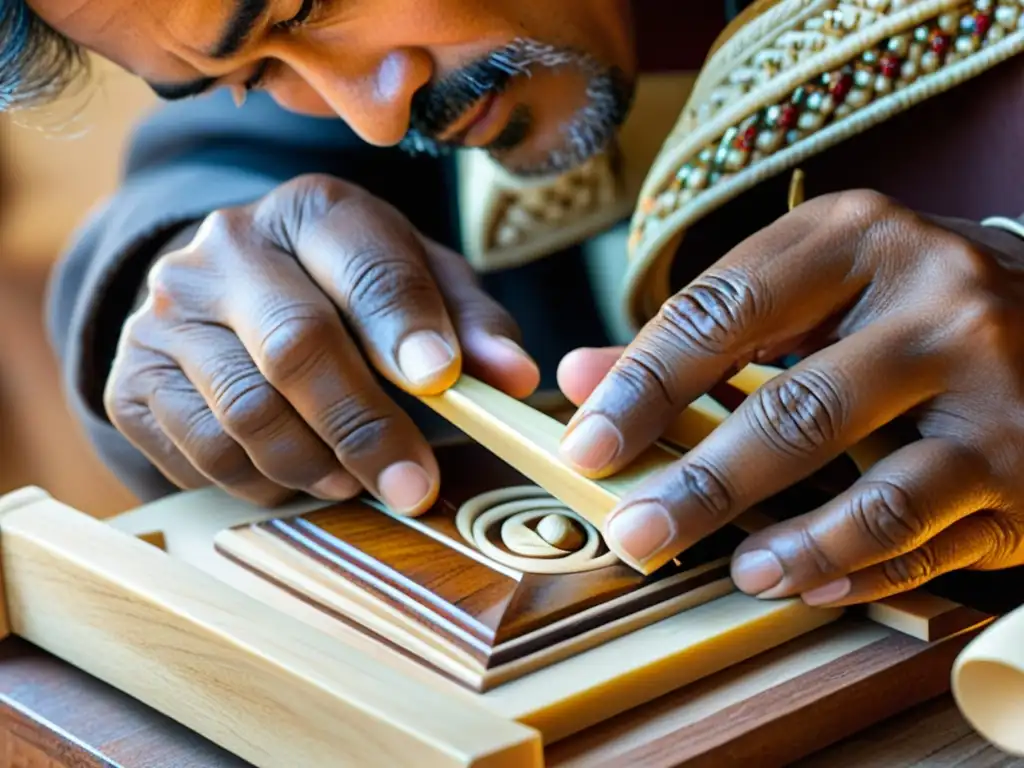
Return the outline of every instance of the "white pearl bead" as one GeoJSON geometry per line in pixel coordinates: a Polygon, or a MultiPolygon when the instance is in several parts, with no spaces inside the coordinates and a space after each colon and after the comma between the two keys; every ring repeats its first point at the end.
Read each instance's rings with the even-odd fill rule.
{"type": "Polygon", "coordinates": [[[928,51],[921,57],[921,69],[926,72],[932,72],[936,71],[941,63],[938,54],[933,51],[928,51]]]}
{"type": "Polygon", "coordinates": [[[782,133],[778,131],[771,131],[767,130],[759,133],[756,142],[757,148],[763,152],[770,153],[776,151],[781,144],[782,137],[782,133]]]}
{"type": "Polygon", "coordinates": [[[880,94],[888,94],[892,89],[892,82],[890,78],[883,76],[877,76],[875,83],[875,91],[880,94]]]}
{"type": "Polygon", "coordinates": [[[993,3],[992,0],[975,0],[975,8],[983,13],[987,13],[991,11],[993,7],[993,3]]]}
{"type": "Polygon", "coordinates": [[[694,168],[688,176],[686,186],[690,189],[697,190],[702,189],[705,187],[707,180],[707,170],[703,168],[694,168]]]}
{"type": "Polygon", "coordinates": [[[918,69],[916,63],[912,61],[905,61],[901,68],[901,77],[905,80],[912,80],[916,78],[918,73],[918,69]]]}
{"type": "Polygon", "coordinates": [[[968,54],[975,52],[978,47],[978,42],[975,37],[961,36],[956,40],[956,49],[959,53],[968,54]]]}
{"type": "Polygon", "coordinates": [[[945,33],[950,34],[956,31],[959,25],[959,17],[954,14],[943,14],[938,18],[937,23],[938,27],[945,33]]]}
{"type": "Polygon", "coordinates": [[[1011,6],[1000,6],[995,13],[995,19],[999,25],[1008,29],[1013,29],[1016,25],[1020,16],[1020,12],[1018,8],[1011,6]]]}
{"type": "Polygon", "coordinates": [[[739,149],[732,149],[727,154],[724,165],[727,170],[734,171],[741,169],[745,164],[748,158],[748,153],[739,149]]]}
{"type": "Polygon", "coordinates": [[[870,100],[870,95],[868,91],[861,89],[853,89],[848,95],[844,103],[849,105],[854,108],[860,108],[866,105],[870,100]]]}
{"type": "Polygon", "coordinates": [[[825,123],[825,117],[818,113],[810,111],[805,111],[800,116],[798,120],[798,127],[805,131],[811,131],[819,129],[825,123]]]}
{"type": "Polygon", "coordinates": [[[903,35],[890,38],[888,45],[888,49],[892,52],[900,56],[904,56],[908,50],[909,44],[908,36],[903,35]]]}

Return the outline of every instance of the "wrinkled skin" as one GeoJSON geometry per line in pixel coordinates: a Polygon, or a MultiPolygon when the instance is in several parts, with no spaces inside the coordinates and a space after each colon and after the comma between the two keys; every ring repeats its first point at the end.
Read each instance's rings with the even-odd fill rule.
{"type": "Polygon", "coordinates": [[[611,545],[630,561],[655,567],[763,500],[805,478],[883,424],[903,416],[914,424],[920,436],[871,468],[843,494],[822,507],[753,535],[741,545],[732,568],[739,589],[766,598],[802,595],[807,603],[839,605],[868,601],[916,587],[941,574],[960,569],[1001,569],[1024,563],[1024,245],[1012,235],[966,222],[927,220],[872,192],[854,191],[815,198],[742,243],[668,301],[626,350],[580,350],[562,364],[561,386],[580,407],[562,447],[568,459],[584,473],[601,477],[623,466],[658,437],[664,425],[695,398],[742,365],[796,352],[802,361],[752,395],[711,437],[626,499],[609,517],[606,531],[611,545]]]}
{"type": "Polygon", "coordinates": [[[218,212],[206,220],[188,247],[163,255],[149,273],[148,300],[127,322],[106,389],[106,406],[114,425],[175,483],[186,489],[215,483],[244,498],[263,505],[277,504],[297,489],[324,499],[347,499],[369,489],[398,513],[420,514],[436,500],[439,480],[437,464],[423,435],[373,378],[374,371],[405,391],[426,396],[444,391],[465,369],[518,397],[535,390],[539,376],[535,363],[516,345],[517,329],[507,313],[479,288],[466,261],[420,236],[398,212],[358,188],[325,176],[300,177],[250,206],[218,212]]]}
{"type": "Polygon", "coordinates": [[[29,5],[57,30],[149,82],[162,95],[180,95],[196,84],[244,92],[251,87],[264,90],[284,108],[308,115],[342,118],[367,142],[384,147],[401,143],[411,150],[436,152],[462,146],[487,148],[500,162],[519,173],[540,173],[571,166],[603,148],[627,112],[636,73],[628,0],[370,0],[29,0],[29,5]],[[240,8],[263,7],[247,37],[229,34],[240,8]]]}
{"type": "MultiPolygon", "coordinates": [[[[856,191],[814,199],[740,245],[672,299],[627,350],[578,350],[561,367],[562,388],[581,407],[564,444],[566,460],[587,474],[604,475],[622,466],[654,440],[667,421],[737,366],[791,352],[804,354],[802,363],[755,394],[715,435],[631,497],[610,517],[606,536],[623,558],[652,565],[665,561],[766,497],[802,479],[881,424],[902,416],[914,423],[922,437],[871,469],[858,483],[826,506],[749,538],[734,561],[733,575],[740,590],[764,597],[800,595],[813,604],[848,604],[910,589],[950,569],[1000,569],[1024,562],[1024,373],[1022,243],[969,222],[928,220],[872,193],[856,191]]],[[[197,232],[155,261],[148,299],[126,324],[106,392],[113,423],[169,477],[184,488],[213,484],[258,503],[273,504],[299,489],[326,498],[348,498],[366,489],[406,515],[429,509],[438,487],[437,466],[422,435],[373,380],[373,371],[414,395],[442,391],[465,369],[518,397],[537,387],[537,367],[516,345],[514,323],[478,287],[462,260],[418,235],[400,213],[336,178],[308,177],[285,186],[249,206],[213,213],[197,232]]],[[[288,110],[345,119],[367,142],[435,153],[463,145],[483,148],[512,171],[529,175],[567,168],[600,149],[624,115],[635,73],[628,2],[617,0],[272,0],[247,44],[223,56],[212,52],[235,3],[223,0],[30,0],[52,26],[168,92],[203,78],[240,93],[255,82],[288,110]],[[532,76],[503,79],[510,58],[532,76]]]]}

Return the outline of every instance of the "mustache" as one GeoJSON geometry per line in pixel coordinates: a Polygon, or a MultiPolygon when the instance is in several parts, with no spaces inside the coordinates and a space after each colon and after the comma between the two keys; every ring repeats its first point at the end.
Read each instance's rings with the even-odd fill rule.
{"type": "MultiPolygon", "coordinates": [[[[410,115],[410,126],[401,146],[412,151],[442,154],[447,150],[437,138],[484,97],[491,94],[501,95],[517,77],[528,76],[535,67],[555,68],[570,65],[596,70],[596,66],[588,57],[573,50],[518,38],[505,47],[469,64],[437,83],[424,86],[413,96],[410,115]]],[[[525,117],[520,116],[517,134],[525,133],[525,117]]]]}
{"type": "MultiPolygon", "coordinates": [[[[413,96],[410,114],[410,126],[399,147],[411,155],[447,156],[459,147],[458,140],[443,141],[439,138],[485,96],[501,94],[518,78],[531,76],[533,70],[570,68],[587,81],[586,104],[560,128],[562,135],[562,146],[548,151],[545,157],[505,166],[520,176],[540,176],[563,172],[578,166],[605,149],[614,139],[615,133],[625,120],[635,94],[635,83],[616,67],[605,65],[586,53],[526,39],[517,39],[508,45],[466,66],[439,82],[425,86],[413,96]]],[[[514,109],[504,130],[485,150],[496,156],[514,150],[531,137],[534,115],[526,106],[518,105],[514,109]]]]}

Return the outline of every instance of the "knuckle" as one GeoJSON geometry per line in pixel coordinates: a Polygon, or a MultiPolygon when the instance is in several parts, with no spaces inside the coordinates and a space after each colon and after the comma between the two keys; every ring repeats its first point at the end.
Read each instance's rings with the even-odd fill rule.
{"type": "Polygon", "coordinates": [[[887,217],[897,210],[891,198],[879,192],[869,189],[854,189],[838,193],[834,196],[831,212],[834,218],[844,221],[862,222],[868,224],[887,217]]]}
{"type": "Polygon", "coordinates": [[[672,495],[678,498],[693,499],[715,524],[730,519],[735,506],[736,496],[721,473],[709,464],[697,461],[683,461],[675,471],[673,480],[677,487],[672,495]]]}
{"type": "Polygon", "coordinates": [[[839,389],[830,377],[818,371],[806,370],[772,380],[750,397],[744,410],[748,424],[772,447],[785,454],[802,457],[812,454],[840,438],[845,420],[845,403],[839,389]]]}
{"type": "Polygon", "coordinates": [[[361,195],[359,189],[329,175],[310,173],[300,175],[277,187],[257,204],[252,215],[254,225],[261,231],[267,234],[271,240],[293,250],[300,233],[322,221],[340,201],[361,195]]]}
{"type": "Polygon", "coordinates": [[[800,551],[805,554],[818,574],[825,576],[830,576],[841,571],[841,569],[822,544],[813,531],[803,525],[799,530],[800,551]]]}
{"type": "Polygon", "coordinates": [[[191,270],[174,258],[174,254],[168,254],[155,262],[147,274],[147,288],[149,296],[148,309],[135,313],[125,327],[125,332],[133,332],[143,323],[150,311],[155,317],[163,319],[174,316],[189,293],[189,285],[194,282],[194,277],[190,274],[191,270]]]}
{"type": "Polygon", "coordinates": [[[852,499],[849,513],[861,531],[871,539],[883,552],[898,553],[911,548],[927,536],[928,526],[915,507],[912,498],[905,490],[894,484],[886,482],[879,482],[871,485],[852,499]]]}
{"type": "Polygon", "coordinates": [[[372,245],[354,251],[349,255],[341,269],[341,287],[344,304],[356,315],[365,319],[385,317],[412,307],[427,306],[435,300],[436,287],[426,270],[420,268],[408,259],[393,255],[389,249],[372,245]]]}
{"type": "Polygon", "coordinates": [[[750,276],[731,271],[703,277],[672,297],[661,307],[656,323],[665,339],[674,346],[700,354],[717,356],[732,353],[738,341],[737,332],[755,325],[768,309],[763,306],[767,294],[751,281],[750,276]]]}
{"type": "Polygon", "coordinates": [[[258,346],[257,363],[260,370],[269,382],[276,385],[286,384],[303,378],[307,372],[317,365],[324,355],[335,346],[338,321],[336,317],[316,308],[301,306],[286,306],[270,314],[263,324],[268,330],[263,334],[258,346]]]}
{"type": "Polygon", "coordinates": [[[1024,550],[1024,536],[1019,525],[1001,514],[980,517],[979,521],[984,531],[983,537],[988,543],[978,563],[981,568],[991,567],[1000,568],[1020,564],[1024,550]]]}
{"type": "Polygon", "coordinates": [[[967,341],[969,350],[975,355],[992,362],[1005,364],[1016,370],[1020,365],[1021,338],[1020,329],[1024,323],[1024,315],[1019,304],[1001,298],[993,292],[983,291],[978,295],[964,298],[958,301],[955,338],[967,341]]]}
{"type": "Polygon", "coordinates": [[[182,443],[183,452],[201,473],[224,485],[243,485],[251,481],[253,469],[248,456],[237,443],[226,434],[210,409],[203,408],[195,411],[187,417],[188,428],[182,443]]]}
{"type": "Polygon", "coordinates": [[[229,255],[235,252],[251,240],[253,230],[251,214],[245,208],[229,208],[215,211],[204,220],[193,242],[193,250],[201,246],[204,251],[211,254],[229,255]]]}
{"type": "Polygon", "coordinates": [[[934,555],[926,548],[921,548],[884,562],[882,566],[882,575],[890,585],[896,588],[907,588],[923,583],[929,579],[935,568],[934,555]]]}
{"type": "Polygon", "coordinates": [[[658,404],[671,406],[675,403],[676,379],[673,369],[667,362],[667,356],[645,346],[639,346],[614,366],[611,374],[617,385],[634,394],[636,398],[650,405],[651,396],[662,402],[658,404]]]}
{"type": "Polygon", "coordinates": [[[283,398],[254,367],[246,366],[241,368],[235,367],[226,369],[215,378],[212,395],[216,416],[226,431],[240,440],[252,440],[271,435],[285,412],[283,398]]]}
{"type": "Polygon", "coordinates": [[[330,443],[338,455],[357,459],[366,456],[387,443],[396,426],[395,418],[374,408],[363,398],[357,395],[351,395],[340,399],[321,415],[319,419],[330,443]]]}

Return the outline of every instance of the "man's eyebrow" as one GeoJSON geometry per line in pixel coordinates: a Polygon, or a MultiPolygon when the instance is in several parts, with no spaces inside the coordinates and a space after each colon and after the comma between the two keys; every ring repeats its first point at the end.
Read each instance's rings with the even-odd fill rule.
{"type": "Polygon", "coordinates": [[[217,59],[227,58],[237,53],[246,43],[251,36],[260,20],[267,11],[271,0],[234,0],[235,8],[233,15],[221,38],[215,45],[210,53],[211,57],[217,59]]]}
{"type": "MultiPolygon", "coordinates": [[[[234,12],[224,32],[209,54],[211,58],[224,59],[236,54],[246,43],[252,35],[261,18],[265,15],[272,0],[234,0],[234,12]]],[[[217,78],[198,78],[191,81],[179,83],[166,83],[146,82],[158,97],[166,101],[177,101],[201,95],[216,85],[217,78]]]]}
{"type": "Polygon", "coordinates": [[[180,83],[160,83],[146,82],[159,98],[168,101],[177,101],[200,95],[211,89],[217,82],[215,78],[198,78],[191,81],[180,83]]]}

